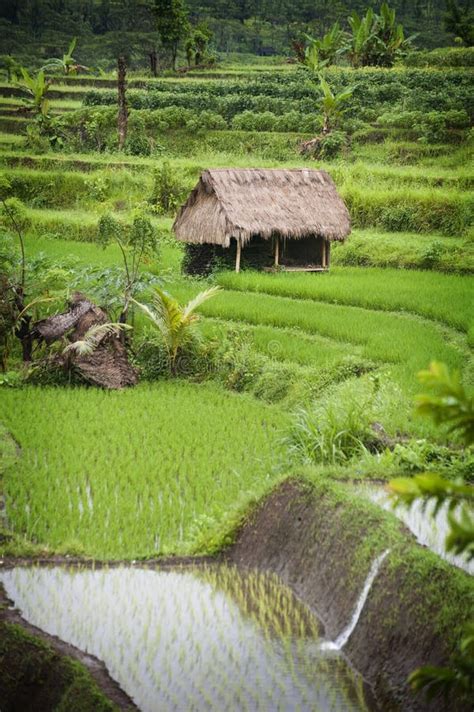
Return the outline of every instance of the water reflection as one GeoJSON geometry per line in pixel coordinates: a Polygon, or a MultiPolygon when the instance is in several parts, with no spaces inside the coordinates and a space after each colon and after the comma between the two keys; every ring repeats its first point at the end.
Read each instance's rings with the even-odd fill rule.
{"type": "MultiPolygon", "coordinates": [[[[432,500],[425,502],[417,500],[409,507],[402,503],[394,508],[392,499],[388,491],[380,487],[362,487],[360,491],[373,502],[379,505],[385,510],[394,513],[416,537],[419,543],[427,547],[450,563],[474,575],[474,560],[469,561],[467,555],[458,555],[447,552],[445,543],[450,530],[448,518],[449,508],[448,503],[443,503],[436,511],[436,502],[432,500]]],[[[457,513],[458,509],[453,511],[457,513]]]]}
{"type": "Polygon", "coordinates": [[[159,571],[125,567],[102,570],[28,567],[20,567],[0,574],[7,593],[29,622],[104,661],[110,673],[144,712],[180,710],[233,710],[336,711],[347,712],[366,710],[360,681],[338,653],[325,654],[319,650],[317,623],[306,607],[272,576],[253,573],[241,574],[233,568],[217,567],[176,571],[159,571]]]}

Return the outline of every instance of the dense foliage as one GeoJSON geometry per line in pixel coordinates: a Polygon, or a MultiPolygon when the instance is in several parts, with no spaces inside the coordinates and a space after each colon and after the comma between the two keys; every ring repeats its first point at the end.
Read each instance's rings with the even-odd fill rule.
{"type": "MultiPolygon", "coordinates": [[[[18,0],[1,5],[0,10],[2,19],[3,53],[25,56],[25,46],[32,50],[31,42],[48,57],[61,55],[74,35],[81,40],[76,52],[79,62],[88,66],[109,65],[120,52],[141,66],[153,66],[152,54],[158,54],[163,61],[167,56],[174,62],[178,40],[185,38],[187,18],[195,25],[205,22],[213,33],[213,45],[220,52],[249,52],[262,55],[287,54],[292,41],[302,39],[305,32],[322,36],[338,20],[344,29],[349,29],[348,17],[354,12],[365,13],[367,3],[362,0],[340,0],[334,4],[322,0],[281,0],[277,3],[262,2],[255,0],[234,0],[224,3],[220,0],[188,0],[187,11],[181,0],[137,2],[138,0],[119,1],[97,0],[93,2],[67,0],[59,5],[51,0],[39,3],[32,0],[18,0]]],[[[465,2],[454,2],[446,20],[444,0],[407,2],[394,0],[391,4],[407,33],[419,32],[419,45],[430,47],[447,44],[456,36],[465,37],[464,27],[469,24],[465,2]]]]}

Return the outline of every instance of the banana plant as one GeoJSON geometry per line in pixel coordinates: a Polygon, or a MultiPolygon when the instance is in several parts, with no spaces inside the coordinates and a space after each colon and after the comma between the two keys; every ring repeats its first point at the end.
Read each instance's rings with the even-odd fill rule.
{"type": "Polygon", "coordinates": [[[46,117],[49,112],[49,101],[47,95],[51,83],[45,77],[44,69],[39,70],[36,76],[30,75],[26,68],[21,67],[21,71],[22,79],[15,84],[27,92],[28,97],[21,99],[26,103],[29,110],[33,111],[36,115],[46,117]]]}
{"type": "Polygon", "coordinates": [[[349,100],[353,93],[353,89],[349,88],[335,95],[325,78],[321,76],[319,78],[320,83],[320,87],[323,93],[320,104],[323,115],[323,134],[328,134],[334,128],[344,112],[343,104],[349,100]]]}
{"type": "Polygon", "coordinates": [[[321,38],[315,38],[309,35],[305,35],[308,44],[305,50],[304,60],[304,64],[316,73],[325,67],[333,63],[338,53],[340,53],[345,38],[345,34],[341,29],[337,21],[329,31],[321,38]]]}
{"type": "Polygon", "coordinates": [[[88,71],[88,68],[78,63],[76,59],[72,56],[77,43],[77,39],[75,36],[71,41],[67,51],[61,58],[50,58],[42,68],[42,70],[49,71],[53,71],[58,70],[67,75],[70,74],[77,73],[79,70],[88,71]]]}
{"type": "Polygon", "coordinates": [[[368,66],[392,66],[397,58],[409,47],[416,35],[406,38],[401,24],[396,22],[396,15],[395,10],[390,8],[387,3],[382,3],[380,10],[380,14],[376,14],[371,7],[362,18],[354,10],[348,19],[352,33],[349,43],[346,47],[351,63],[353,67],[368,66]]]}
{"type": "Polygon", "coordinates": [[[168,355],[170,370],[173,375],[177,373],[178,358],[183,349],[197,338],[195,327],[200,318],[196,311],[204,302],[214,297],[221,291],[221,287],[212,287],[201,292],[184,306],[180,305],[176,299],[159,288],[155,288],[151,307],[132,299],[131,301],[138,306],[158,331],[163,341],[168,355]]]}

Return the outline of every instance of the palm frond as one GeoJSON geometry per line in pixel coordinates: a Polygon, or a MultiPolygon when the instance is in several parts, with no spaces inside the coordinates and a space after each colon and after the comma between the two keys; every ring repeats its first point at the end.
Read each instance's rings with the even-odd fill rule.
{"type": "Polygon", "coordinates": [[[200,306],[206,301],[212,298],[222,291],[222,288],[218,286],[215,286],[210,288],[199,293],[194,299],[190,300],[184,308],[183,313],[184,318],[186,319],[200,306]]]}
{"type": "Polygon", "coordinates": [[[89,328],[82,339],[71,343],[63,349],[63,354],[67,354],[73,352],[80,356],[87,356],[92,354],[105,337],[113,334],[117,336],[120,331],[133,328],[129,325],[120,323],[106,323],[104,324],[96,324],[89,328]]]}
{"type": "Polygon", "coordinates": [[[131,297],[131,302],[135,304],[147,317],[158,330],[161,333],[166,343],[168,339],[168,325],[164,313],[160,310],[153,310],[148,306],[132,298],[131,297]]]}

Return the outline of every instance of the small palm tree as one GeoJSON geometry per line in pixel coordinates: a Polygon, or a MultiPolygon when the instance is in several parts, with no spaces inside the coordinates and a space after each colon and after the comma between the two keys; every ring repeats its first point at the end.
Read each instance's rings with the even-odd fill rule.
{"type": "Polygon", "coordinates": [[[177,300],[159,288],[155,288],[155,292],[152,299],[153,309],[133,299],[132,300],[143,312],[160,333],[168,354],[171,373],[176,373],[177,358],[184,347],[196,339],[195,325],[200,318],[196,311],[204,302],[215,296],[221,291],[221,287],[213,287],[201,292],[184,306],[180,305],[177,300]]]}

